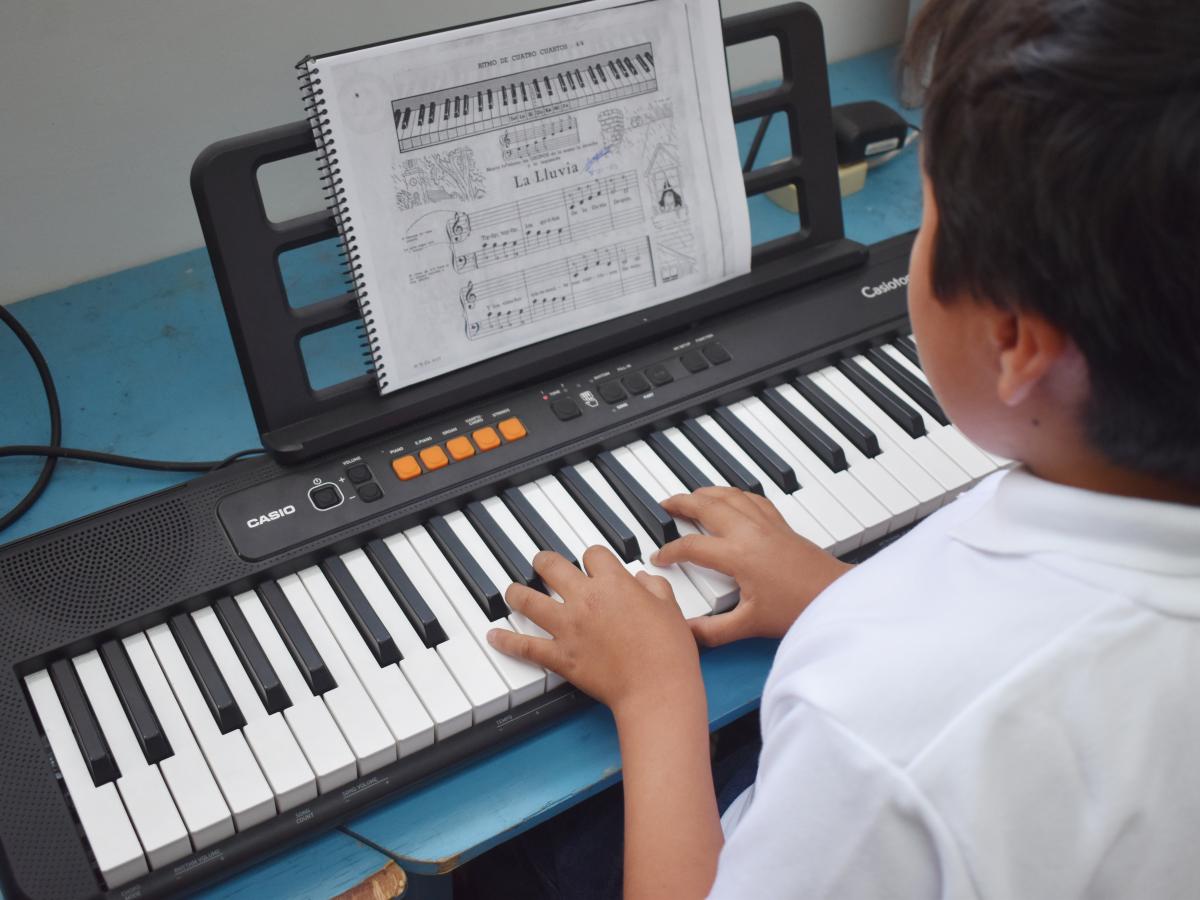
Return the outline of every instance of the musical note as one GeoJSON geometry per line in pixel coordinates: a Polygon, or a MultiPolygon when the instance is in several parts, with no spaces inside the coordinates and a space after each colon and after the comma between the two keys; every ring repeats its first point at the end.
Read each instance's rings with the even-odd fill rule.
{"type": "Polygon", "coordinates": [[[517,272],[478,282],[469,282],[460,293],[468,338],[474,340],[561,313],[612,300],[654,287],[655,279],[648,236],[637,238],[575,254],[517,272]]]}

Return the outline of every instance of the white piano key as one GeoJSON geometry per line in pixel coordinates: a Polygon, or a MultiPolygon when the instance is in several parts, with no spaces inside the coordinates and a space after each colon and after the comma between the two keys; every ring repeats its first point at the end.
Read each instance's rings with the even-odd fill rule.
{"type": "Polygon", "coordinates": [[[942,505],[947,495],[943,487],[892,440],[889,432],[882,432],[873,426],[870,419],[865,419],[851,400],[830,380],[825,378],[821,372],[814,372],[809,376],[815,384],[853,415],[864,419],[864,423],[871,427],[876,435],[881,451],[874,459],[906,489],[915,496],[919,503],[916,514],[917,518],[924,517],[942,505]]]}
{"type": "MultiPolygon", "coordinates": [[[[490,580],[503,592],[507,590],[511,580],[495,556],[483,541],[463,512],[456,511],[445,516],[447,522],[458,537],[467,551],[476,561],[490,580]]],[[[526,622],[541,633],[534,636],[550,637],[547,633],[526,617],[511,610],[505,619],[515,632],[526,634],[534,633],[523,628],[526,622]]],[[[556,673],[544,669],[546,680],[546,691],[563,683],[564,679],[556,673]]],[[[530,542],[529,546],[533,547],[536,555],[536,547],[530,542]]],[[[520,530],[514,519],[513,523],[520,530]]]]}
{"type": "MultiPolygon", "coordinates": [[[[921,368],[915,365],[895,347],[889,344],[884,344],[880,349],[886,354],[924,383],[929,386],[928,380],[921,368]]],[[[985,450],[972,442],[952,424],[945,426],[939,426],[944,429],[948,429],[957,435],[991,462],[996,469],[1011,464],[1011,461],[985,450]]]]}
{"type": "Polygon", "coordinates": [[[213,609],[207,608],[191,613],[199,632],[247,722],[241,730],[275,796],[278,809],[282,812],[300,805],[316,797],[318,792],[316,778],[281,713],[268,714],[251,682],[213,609]]]}
{"type": "Polygon", "coordinates": [[[396,741],[399,755],[403,758],[433,744],[434,738],[434,723],[415,693],[411,685],[396,665],[380,666],[372,654],[320,568],[310,567],[298,573],[330,633],[341,649],[396,741]]]}
{"type": "MultiPolygon", "coordinates": [[[[820,547],[829,548],[836,543],[832,536],[808,511],[789,496],[779,491],[777,497],[768,497],[791,529],[820,547]]],[[[728,482],[716,469],[683,432],[673,426],[663,432],[715,486],[729,486],[728,482]]]]}
{"type": "Polygon", "coordinates": [[[641,555],[642,568],[650,574],[665,578],[671,585],[677,603],[686,618],[694,618],[711,613],[711,606],[692,581],[678,565],[658,566],[649,561],[657,546],[628,509],[592,462],[586,461],[575,466],[576,471],[583,477],[597,494],[631,530],[637,540],[641,555]]]}
{"type": "Polygon", "coordinates": [[[857,524],[863,544],[876,540],[888,532],[892,520],[888,511],[845,470],[834,473],[758,397],[752,397],[733,405],[735,413],[748,415],[747,423],[754,421],[774,448],[791,461],[801,475],[803,497],[807,499],[822,491],[849,514],[857,524]]]}
{"type": "Polygon", "coordinates": [[[359,771],[365,774],[397,760],[397,742],[326,626],[299,575],[292,574],[278,580],[278,584],[332,675],[337,686],[321,695],[359,762],[359,771]]]}
{"type": "Polygon", "coordinates": [[[100,787],[94,785],[48,672],[44,670],[25,676],[26,685],[81,825],[99,869],[108,887],[115,888],[147,873],[147,864],[141,846],[114,784],[108,783],[100,787]]]}
{"type": "Polygon", "coordinates": [[[892,529],[898,529],[914,521],[919,504],[916,498],[907,490],[875,460],[866,458],[850,441],[846,440],[837,429],[790,384],[780,384],[777,389],[780,396],[808,418],[841,447],[846,457],[848,467],[847,471],[887,509],[892,516],[892,529]]]}
{"type": "Polygon", "coordinates": [[[867,357],[855,357],[862,368],[908,403],[921,418],[931,442],[937,446],[975,481],[993,472],[997,466],[951,425],[944,426],[932,418],[889,377],[884,373],[867,357]]]}
{"type": "Polygon", "coordinates": [[[938,482],[946,492],[945,502],[952,499],[971,482],[971,477],[956,464],[925,436],[913,439],[906,433],[884,412],[834,367],[829,367],[819,372],[827,382],[836,386],[875,432],[885,434],[905,453],[938,482]]]}
{"type": "MultiPolygon", "coordinates": [[[[487,632],[493,628],[512,630],[510,625],[502,619],[492,622],[485,615],[426,530],[419,527],[409,529],[403,534],[441,587],[450,604],[470,635],[508,686],[511,704],[515,706],[543,694],[546,689],[546,671],[531,663],[508,656],[495,649],[487,640],[487,632]]],[[[441,619],[441,613],[435,610],[435,614],[441,619]]]]}
{"type": "Polygon", "coordinates": [[[172,750],[172,755],[158,764],[190,836],[194,850],[200,851],[233,834],[235,829],[230,811],[182,713],[145,634],[139,633],[124,639],[123,643],[129,659],[172,750]]]}
{"type": "Polygon", "coordinates": [[[437,645],[436,649],[471,704],[474,722],[478,723],[500,714],[509,708],[509,692],[506,684],[460,619],[442,590],[437,579],[428,570],[416,551],[402,533],[385,538],[385,543],[434,614],[446,633],[447,640],[437,645]]]}
{"type": "MultiPolygon", "coordinates": [[[[585,547],[596,544],[611,549],[595,525],[557,479],[547,476],[536,482],[576,535],[580,543],[585,547]]],[[[688,586],[675,595],[676,604],[686,619],[710,614],[711,608],[696,588],[680,573],[682,580],[688,586]]],[[[641,561],[623,563],[628,572],[636,576],[638,572],[647,570],[641,561]]],[[[619,507],[609,506],[619,515],[619,507]]],[[[653,541],[647,545],[653,549],[653,541]]],[[[651,552],[643,549],[643,554],[651,552]]],[[[643,546],[639,540],[639,549],[643,546]]]]}
{"type": "MultiPolygon", "coordinates": [[[[723,573],[691,563],[685,563],[681,567],[700,591],[714,612],[722,612],[733,607],[738,600],[738,588],[734,579],[723,573]]],[[[622,447],[612,451],[615,458],[656,502],[660,503],[669,496],[679,493],[687,493],[686,489],[676,481],[675,490],[669,490],[654,478],[629,447],[622,447]]],[[[702,533],[700,529],[688,520],[676,518],[675,523],[680,536],[702,533]]],[[[649,454],[654,452],[642,442],[639,442],[649,454]]]]}
{"type": "Polygon", "coordinates": [[[472,722],[471,705],[436,650],[425,645],[385,585],[371,561],[361,549],[344,554],[342,558],[352,576],[395,641],[403,657],[399,665],[433,721],[437,741],[469,728],[472,722]]]}
{"type": "MultiPolygon", "coordinates": [[[[490,497],[481,502],[496,523],[506,534],[520,553],[530,562],[539,551],[528,534],[499,497],[490,497]]],[[[523,634],[540,637],[551,637],[547,632],[523,614],[511,609],[508,618],[515,631],[523,634]]],[[[561,677],[554,673],[547,672],[548,689],[562,683],[561,677]]]]}
{"type": "Polygon", "coordinates": [[[149,764],[142,752],[104,665],[97,651],[91,651],[71,660],[120,773],[115,783],[151,868],[161,868],[193,852],[188,833],[157,766],[149,764]]]}
{"type": "Polygon", "coordinates": [[[224,734],[219,731],[169,627],[164,624],[149,629],[146,633],[162,671],[166,677],[228,806],[238,830],[244,830],[275,815],[276,808],[273,794],[239,730],[224,734]]]}
{"type": "Polygon", "coordinates": [[[789,504],[799,507],[809,517],[819,523],[829,536],[829,543],[815,542],[822,548],[836,555],[852,549],[858,533],[847,533],[844,528],[835,533],[819,516],[819,511],[811,508],[801,500],[800,491],[790,495],[784,493],[775,483],[725,431],[708,415],[697,417],[696,422],[763,486],[763,495],[775,505],[798,533],[809,536],[794,525],[790,516],[789,504]]]}
{"type": "Polygon", "coordinates": [[[292,705],[283,711],[283,715],[316,778],[318,791],[325,793],[353,780],[358,773],[358,761],[322,698],[313,695],[257,595],[253,591],[240,594],[234,598],[257,638],[288,695],[292,705]]]}

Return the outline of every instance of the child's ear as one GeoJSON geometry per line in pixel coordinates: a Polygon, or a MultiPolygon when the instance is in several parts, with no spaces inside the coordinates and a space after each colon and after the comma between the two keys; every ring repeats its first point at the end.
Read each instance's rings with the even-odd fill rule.
{"type": "Polygon", "coordinates": [[[1050,372],[1069,348],[1069,339],[1063,331],[1036,313],[1008,310],[995,307],[989,325],[989,334],[996,356],[998,368],[997,395],[1000,401],[1010,407],[1019,406],[1050,372]]]}

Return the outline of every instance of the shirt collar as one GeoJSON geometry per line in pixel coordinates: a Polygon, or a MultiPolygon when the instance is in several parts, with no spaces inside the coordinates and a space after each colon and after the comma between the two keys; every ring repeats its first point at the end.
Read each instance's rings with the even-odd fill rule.
{"type": "Polygon", "coordinates": [[[991,498],[971,516],[949,532],[951,537],[978,550],[1005,555],[1064,555],[1096,564],[1168,576],[1200,576],[1200,507],[1112,495],[1070,487],[1043,480],[1021,467],[1002,475],[991,498]]]}

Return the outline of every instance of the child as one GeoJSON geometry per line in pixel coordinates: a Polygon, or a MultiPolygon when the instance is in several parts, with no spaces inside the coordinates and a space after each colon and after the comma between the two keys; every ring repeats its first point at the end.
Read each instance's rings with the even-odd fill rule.
{"type": "Polygon", "coordinates": [[[659,563],[689,561],[734,575],[742,600],[732,612],[685,624],[660,578],[633,579],[607,549],[588,550],[585,575],[554,554],[539,554],[535,567],[565,602],[513,585],[507,601],[551,632],[553,641],[493,631],[495,646],[560,672],[613,710],[624,760],[626,897],[982,898],[1195,897],[1200,883],[1200,856],[1192,845],[1200,811],[1200,246],[1200,6],[1193,0],[927,0],[905,55],[910,71],[929,74],[923,155],[924,218],[912,252],[908,305],[925,372],[948,415],[975,443],[1020,465],[987,480],[853,571],[794,534],[767,500],[725,488],[708,488],[663,504],[708,531],[662,547],[659,563]],[[705,700],[693,635],[710,646],[753,635],[783,636],[761,705],[763,744],[756,781],[718,821],[709,760],[705,700]]]}

